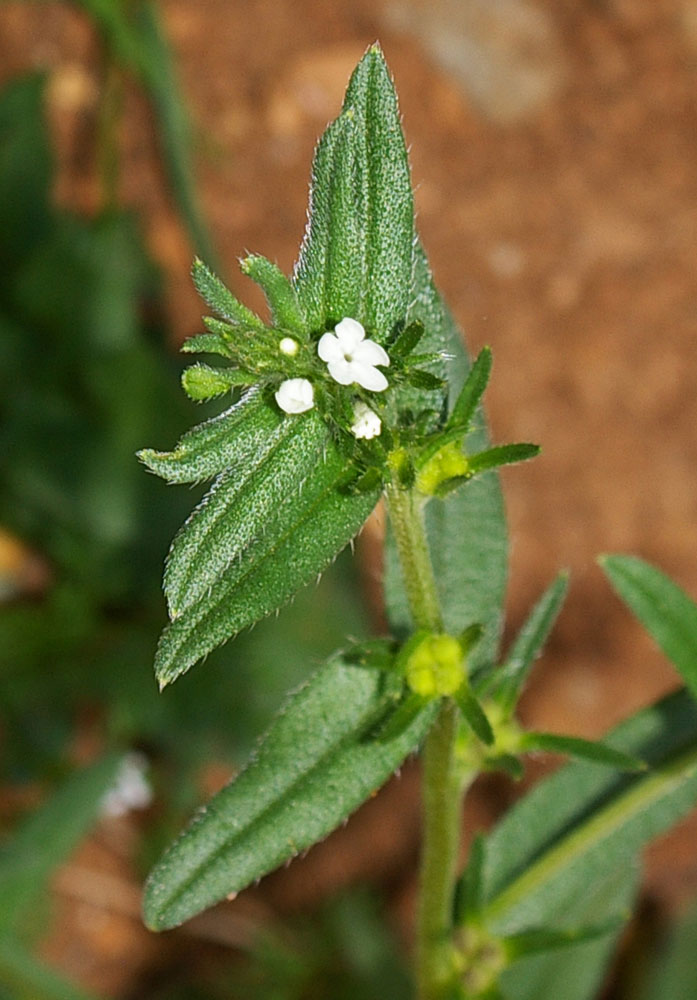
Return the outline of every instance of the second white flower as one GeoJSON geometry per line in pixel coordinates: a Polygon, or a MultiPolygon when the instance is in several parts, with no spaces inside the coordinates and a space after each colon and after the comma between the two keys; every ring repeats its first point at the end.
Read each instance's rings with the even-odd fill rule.
{"type": "Polygon", "coordinates": [[[365,338],[365,331],[361,323],[351,318],[344,318],[335,326],[334,333],[326,332],[320,339],[317,346],[318,356],[327,363],[329,373],[334,380],[342,385],[357,384],[369,391],[382,392],[388,387],[388,382],[384,374],[375,366],[389,366],[390,360],[384,349],[374,341],[365,338]]]}

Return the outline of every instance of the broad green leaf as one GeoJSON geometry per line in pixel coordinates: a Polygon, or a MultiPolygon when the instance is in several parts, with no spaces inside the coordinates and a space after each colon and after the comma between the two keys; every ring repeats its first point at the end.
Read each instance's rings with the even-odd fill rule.
{"type": "MultiPolygon", "coordinates": [[[[589,885],[583,900],[575,908],[575,920],[600,927],[604,922],[609,929],[592,940],[580,941],[535,955],[530,954],[515,961],[501,976],[502,995],[508,1000],[597,1000],[609,960],[615,951],[622,923],[634,901],[638,886],[637,866],[624,864],[618,867],[613,873],[596,885],[589,885]]],[[[570,926],[568,917],[562,913],[552,921],[548,933],[561,934],[564,927],[573,935],[579,925],[570,926]]],[[[520,932],[524,942],[527,933],[520,932]]]]}
{"type": "Polygon", "coordinates": [[[658,569],[637,558],[628,556],[608,556],[601,558],[601,565],[618,593],[646,628],[677,669],[695,698],[697,698],[697,606],[684,591],[658,569]]]}
{"type": "Polygon", "coordinates": [[[271,311],[273,325],[305,337],[307,333],[305,321],[300,309],[295,290],[286,275],[273,263],[261,255],[251,255],[241,261],[241,270],[263,288],[271,311]]]}
{"type": "Polygon", "coordinates": [[[213,590],[225,574],[229,583],[244,576],[250,565],[274,548],[295,526],[298,516],[309,497],[311,477],[326,485],[343,465],[342,459],[337,456],[324,475],[311,476],[317,471],[323,472],[323,457],[330,445],[329,432],[316,411],[288,417],[280,423],[276,432],[262,439],[243,467],[239,464],[219,477],[201,503],[189,517],[173,541],[167,560],[164,582],[171,617],[175,619],[213,590]]]}
{"type": "MultiPolygon", "coordinates": [[[[474,622],[481,622],[485,628],[484,636],[471,655],[469,668],[475,671],[480,664],[493,660],[498,643],[507,571],[507,532],[500,488],[496,472],[488,472],[445,500],[434,498],[428,501],[425,517],[431,555],[443,611],[444,627],[450,634],[457,635],[474,622]]],[[[417,243],[415,255],[415,280],[413,298],[407,322],[420,321],[426,329],[422,342],[425,351],[441,355],[441,362],[432,369],[448,381],[451,401],[456,400],[466,377],[467,359],[457,326],[434,286],[423,250],[417,243]]],[[[385,556],[385,597],[391,627],[400,635],[408,634],[411,629],[409,609],[400,574],[396,549],[389,534],[385,556]]],[[[426,393],[407,388],[403,397],[417,410],[432,405],[426,393]]],[[[473,449],[486,446],[485,430],[480,426],[468,439],[473,449]]]]}
{"type": "Polygon", "coordinates": [[[366,53],[351,78],[341,114],[327,130],[318,145],[313,166],[308,227],[294,275],[294,285],[311,331],[323,331],[348,315],[362,323],[373,340],[384,344],[405,318],[410,300],[413,258],[413,205],[407,156],[394,89],[381,52],[376,45],[366,53]]]}
{"type": "Polygon", "coordinates": [[[0,939],[0,990],[4,987],[11,989],[13,1000],[90,1000],[92,995],[73,985],[38,960],[17,941],[12,939],[0,939]]]}
{"type": "Polygon", "coordinates": [[[34,901],[46,891],[47,883],[57,865],[63,861],[88,831],[98,816],[102,797],[115,778],[120,761],[118,755],[110,755],[92,766],[75,773],[35,812],[18,829],[0,855],[0,928],[4,930],[20,921],[34,901]]]}
{"type": "Polygon", "coordinates": [[[399,702],[403,682],[395,676],[345,663],[336,655],[290,698],[246,768],[195,817],[187,831],[171,846],[149,878],[144,901],[145,920],[152,929],[161,930],[179,924],[228,895],[237,892],[327,835],[388,778],[420,741],[432,720],[436,705],[429,706],[390,742],[376,738],[375,731],[399,702]]]}
{"type": "MultiPolygon", "coordinates": [[[[214,496],[209,501],[211,521],[204,505],[191,518],[191,538],[186,525],[175,543],[167,570],[168,596],[179,615],[162,633],[156,656],[156,676],[163,687],[224,641],[284,604],[301,587],[314,580],[359,530],[378,499],[377,491],[355,494],[341,488],[341,481],[351,467],[330,440],[326,442],[323,456],[316,453],[314,466],[308,470],[301,490],[294,479],[294,493],[284,499],[275,510],[269,511],[266,523],[254,520],[255,512],[268,496],[277,496],[279,485],[291,471],[281,454],[276,458],[273,471],[263,478],[262,489],[252,497],[245,490],[246,504],[238,494],[232,508],[240,517],[239,523],[229,518],[224,502],[218,504],[214,496]],[[197,552],[196,566],[187,567],[186,558],[188,552],[197,552]],[[216,551],[216,538],[224,548],[216,551]],[[231,552],[234,563],[226,562],[231,552]],[[192,595],[201,595],[191,604],[192,595]]],[[[219,488],[228,489],[227,476],[219,488]]]]}
{"type": "Polygon", "coordinates": [[[244,474],[247,467],[261,449],[272,446],[284,427],[284,417],[266,402],[260,392],[252,389],[237,403],[221,414],[189,430],[171,452],[162,452],[151,449],[144,449],[138,452],[138,457],[151,471],[172,483],[195,483],[210,479],[224,472],[231,477],[244,474]]]}
{"type": "Polygon", "coordinates": [[[610,734],[613,747],[647,761],[651,770],[637,774],[614,776],[590,764],[572,764],[538,785],[501,822],[488,839],[486,871],[487,897],[486,916],[493,930],[507,935],[532,926],[543,926],[559,917],[572,926],[587,920],[578,910],[591,886],[600,887],[616,868],[628,865],[647,842],[677,821],[697,801],[697,709],[684,690],[637,714],[610,734]]]}
{"type": "Polygon", "coordinates": [[[645,765],[634,757],[624,753],[603,742],[588,740],[577,737],[551,733],[529,731],[521,735],[519,747],[521,752],[540,751],[567,755],[575,759],[586,760],[618,769],[631,771],[644,770],[645,765]]]}
{"type": "Polygon", "coordinates": [[[487,694],[495,699],[507,714],[512,712],[537,657],[540,653],[555,622],[565,598],[568,587],[568,574],[562,573],[553,582],[543,594],[533,609],[514,642],[503,665],[491,677],[487,685],[487,694]]]}

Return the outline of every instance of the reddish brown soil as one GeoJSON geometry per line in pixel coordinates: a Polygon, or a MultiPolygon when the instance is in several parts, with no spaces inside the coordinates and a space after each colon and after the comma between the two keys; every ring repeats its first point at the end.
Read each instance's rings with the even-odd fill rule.
{"type": "MultiPolygon", "coordinates": [[[[535,114],[515,123],[499,124],[487,119],[413,38],[393,33],[375,0],[325,0],[164,0],[161,6],[200,143],[197,167],[203,205],[235,290],[256,306],[255,291],[235,270],[235,258],[248,249],[264,253],[290,269],[304,225],[309,166],[316,137],[339,106],[348,74],[367,44],[379,36],[396,79],[412,158],[420,227],[436,276],[474,351],[488,342],[494,350],[496,368],[487,402],[495,439],[540,441],[543,457],[503,475],[514,545],[509,603],[512,628],[560,565],[573,570],[571,597],[524,706],[534,724],[592,736],[677,683],[673,672],[612,595],[593,561],[600,551],[635,552],[657,563],[697,595],[697,375],[693,360],[697,346],[697,130],[695,126],[697,38],[694,5],[685,0],[572,0],[545,4],[558,36],[565,84],[535,114]]],[[[99,74],[92,32],[80,17],[58,5],[7,3],[0,12],[0,72],[3,78],[29,66],[45,66],[51,74],[51,112],[61,151],[60,200],[90,210],[98,203],[92,147],[99,74]]],[[[361,874],[386,875],[407,900],[417,840],[415,781],[410,771],[397,807],[393,787],[335,839],[269,882],[261,908],[298,906],[361,874]],[[405,816],[392,840],[385,833],[396,810],[405,816]]],[[[195,330],[200,310],[187,278],[191,251],[166,197],[143,100],[130,88],[122,126],[122,199],[142,213],[153,250],[166,269],[177,339],[195,330]]],[[[650,852],[648,883],[655,898],[679,903],[697,890],[696,820],[650,852]]],[[[114,951],[148,964],[152,949],[132,926],[139,948],[114,951]]],[[[98,985],[117,996],[120,987],[105,975],[98,985]]]]}

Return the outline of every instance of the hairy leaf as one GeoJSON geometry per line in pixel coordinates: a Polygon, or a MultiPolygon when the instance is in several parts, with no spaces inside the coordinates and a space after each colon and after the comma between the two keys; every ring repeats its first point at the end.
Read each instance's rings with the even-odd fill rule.
{"type": "Polygon", "coordinates": [[[236,299],[223,283],[201,260],[197,258],[192,268],[192,275],[196,288],[203,299],[216,314],[231,325],[262,332],[266,329],[265,325],[259,317],[236,299]]]}
{"type": "Polygon", "coordinates": [[[244,395],[242,399],[224,412],[186,432],[172,452],[161,452],[150,449],[142,449],[137,456],[151,471],[172,483],[195,483],[210,479],[224,472],[230,476],[243,475],[248,465],[263,447],[272,445],[284,424],[284,418],[277,410],[267,404],[260,392],[253,390],[244,395]]]}
{"type": "MultiPolygon", "coordinates": [[[[266,528],[246,516],[238,494],[234,508],[241,518],[240,524],[226,516],[223,505],[209,507],[213,515],[222,510],[220,523],[208,515],[206,506],[192,520],[191,551],[197,551],[196,564],[188,573],[184,556],[189,550],[186,526],[173,551],[171,570],[168,563],[167,580],[169,598],[180,615],[163,632],[156,655],[156,676],[163,687],[221,643],[284,604],[301,587],[314,580],[359,530],[377,501],[378,492],[354,494],[339,485],[350,466],[331,441],[327,441],[324,458],[319,454],[300,491],[288,497],[271,513],[266,528]],[[216,553],[215,538],[226,548],[216,553]],[[241,540],[245,531],[250,543],[245,546],[241,540]],[[210,553],[211,561],[207,566],[203,553],[210,553]],[[192,594],[200,595],[194,603],[188,603],[192,594]],[[222,566],[230,555],[234,561],[222,566]]],[[[284,479],[283,458],[279,457],[265,484],[264,498],[277,495],[278,483],[284,479]]],[[[263,502],[262,498],[246,494],[251,505],[263,502]]]]}
{"type": "Polygon", "coordinates": [[[292,283],[276,265],[261,255],[250,255],[241,262],[242,271],[260,285],[264,291],[270,308],[274,325],[297,334],[304,338],[306,334],[306,325],[292,283]]]}
{"type": "Polygon", "coordinates": [[[376,45],[367,52],[351,78],[340,117],[327,130],[318,145],[313,165],[308,228],[295,271],[294,284],[311,330],[322,331],[348,315],[362,323],[373,340],[384,344],[406,315],[410,299],[413,256],[413,205],[407,156],[394,89],[381,52],[376,45]]]}
{"type": "Polygon", "coordinates": [[[390,741],[377,738],[375,732],[397,704],[402,692],[402,681],[396,676],[348,664],[336,655],[290,698],[246,768],[195,817],[191,825],[166,853],[149,878],[144,903],[146,923],[158,931],[178,924],[223,898],[238,891],[328,834],[389,777],[424,735],[436,708],[429,705],[390,741]]]}

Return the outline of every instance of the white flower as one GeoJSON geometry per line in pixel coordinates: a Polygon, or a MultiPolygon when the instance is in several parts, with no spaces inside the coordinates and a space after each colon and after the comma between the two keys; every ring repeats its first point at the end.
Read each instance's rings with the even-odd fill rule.
{"type": "Polygon", "coordinates": [[[297,354],[299,347],[298,341],[290,337],[283,337],[279,343],[279,349],[282,354],[289,356],[293,356],[297,354]]]}
{"type": "Polygon", "coordinates": [[[310,381],[303,378],[293,378],[282,382],[275,394],[276,401],[281,409],[288,414],[299,414],[312,408],[314,404],[314,390],[310,381]]]}
{"type": "Polygon", "coordinates": [[[351,318],[344,318],[336,325],[334,333],[327,332],[320,338],[317,348],[319,357],[327,363],[330,375],[334,380],[343,385],[357,383],[366,390],[378,392],[384,391],[388,386],[388,382],[384,374],[377,369],[376,365],[389,366],[390,360],[384,349],[375,342],[365,338],[365,331],[361,323],[351,318]]]}
{"type": "Polygon", "coordinates": [[[359,400],[354,407],[354,422],[351,427],[351,431],[357,439],[370,439],[379,435],[382,427],[380,417],[369,407],[364,402],[359,400]]]}

